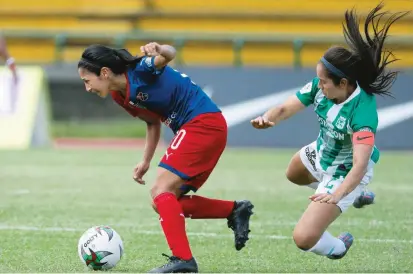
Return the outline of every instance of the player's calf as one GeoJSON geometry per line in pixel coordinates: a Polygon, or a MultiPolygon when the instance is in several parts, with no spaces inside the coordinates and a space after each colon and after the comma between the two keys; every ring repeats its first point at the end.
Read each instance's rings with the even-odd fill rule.
{"type": "Polygon", "coordinates": [[[304,251],[311,252],[318,255],[325,256],[331,259],[339,259],[345,256],[347,252],[352,244],[353,238],[350,233],[345,233],[341,235],[337,238],[333,236],[326,230],[321,236],[314,234],[304,233],[300,234],[294,233],[293,238],[298,248],[302,249],[304,251]]]}
{"type": "Polygon", "coordinates": [[[250,231],[249,227],[249,223],[250,217],[253,213],[252,210],[254,206],[253,206],[251,202],[246,200],[236,201],[234,208],[232,212],[228,218],[228,227],[234,231],[235,243],[235,247],[237,251],[241,250],[249,239],[248,235],[250,231]]]}

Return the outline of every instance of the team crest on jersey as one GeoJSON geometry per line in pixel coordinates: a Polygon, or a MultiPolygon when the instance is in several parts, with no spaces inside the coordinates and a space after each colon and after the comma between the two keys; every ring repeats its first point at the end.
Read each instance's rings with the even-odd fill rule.
{"type": "Polygon", "coordinates": [[[139,92],[136,97],[137,99],[137,100],[141,101],[145,101],[148,100],[148,95],[147,93],[139,92]]]}
{"type": "Polygon", "coordinates": [[[346,118],[342,116],[340,116],[337,120],[335,124],[335,126],[339,129],[343,129],[345,126],[346,122],[346,118]]]}

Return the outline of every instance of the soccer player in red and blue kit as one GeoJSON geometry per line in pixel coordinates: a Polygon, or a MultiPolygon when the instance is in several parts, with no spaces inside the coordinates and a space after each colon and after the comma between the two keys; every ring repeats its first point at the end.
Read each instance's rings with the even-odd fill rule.
{"type": "Polygon", "coordinates": [[[133,116],[141,119],[147,123],[147,133],[143,159],[134,169],[134,178],[139,184],[144,184],[143,176],[149,168],[149,164],[153,156],[160,137],[161,122],[170,127],[175,135],[159,164],[156,180],[150,191],[153,199],[153,207],[160,216],[160,222],[172,255],[166,264],[149,272],[156,273],[187,272],[198,272],[198,266],[191,252],[185,229],[185,217],[197,219],[227,218],[229,227],[234,231],[236,250],[242,249],[248,239],[250,218],[253,206],[249,200],[230,201],[211,199],[195,195],[187,195],[189,191],[197,191],[205,182],[213,170],[226,146],[227,138],[227,124],[219,108],[188,76],[167,65],[175,56],[175,49],[168,45],[160,45],[156,43],[150,43],[141,47],[142,57],[132,56],[126,49],[114,49],[100,45],[90,45],[83,53],[78,65],[78,72],[85,85],[87,91],[95,93],[101,97],[105,97],[110,93],[115,101],[133,116]]]}

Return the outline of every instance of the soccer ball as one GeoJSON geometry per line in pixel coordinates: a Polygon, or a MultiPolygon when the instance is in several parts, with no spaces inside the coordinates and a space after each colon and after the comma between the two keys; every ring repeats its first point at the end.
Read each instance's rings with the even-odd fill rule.
{"type": "Polygon", "coordinates": [[[86,231],[83,234],[80,238],[78,244],[78,254],[81,260],[85,265],[94,270],[107,270],[115,267],[122,257],[124,248],[122,240],[119,234],[114,230],[108,226],[96,226],[90,228],[86,231]]]}

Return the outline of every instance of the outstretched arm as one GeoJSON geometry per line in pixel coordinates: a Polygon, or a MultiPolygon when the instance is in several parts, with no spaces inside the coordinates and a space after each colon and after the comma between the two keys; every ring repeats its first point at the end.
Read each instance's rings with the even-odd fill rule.
{"type": "Polygon", "coordinates": [[[252,126],[258,129],[265,129],[273,126],[283,120],[287,119],[295,114],[305,108],[305,105],[298,99],[296,95],[292,95],[294,96],[289,97],[285,102],[278,106],[274,107],[270,109],[263,115],[256,118],[251,121],[252,126]]]}

